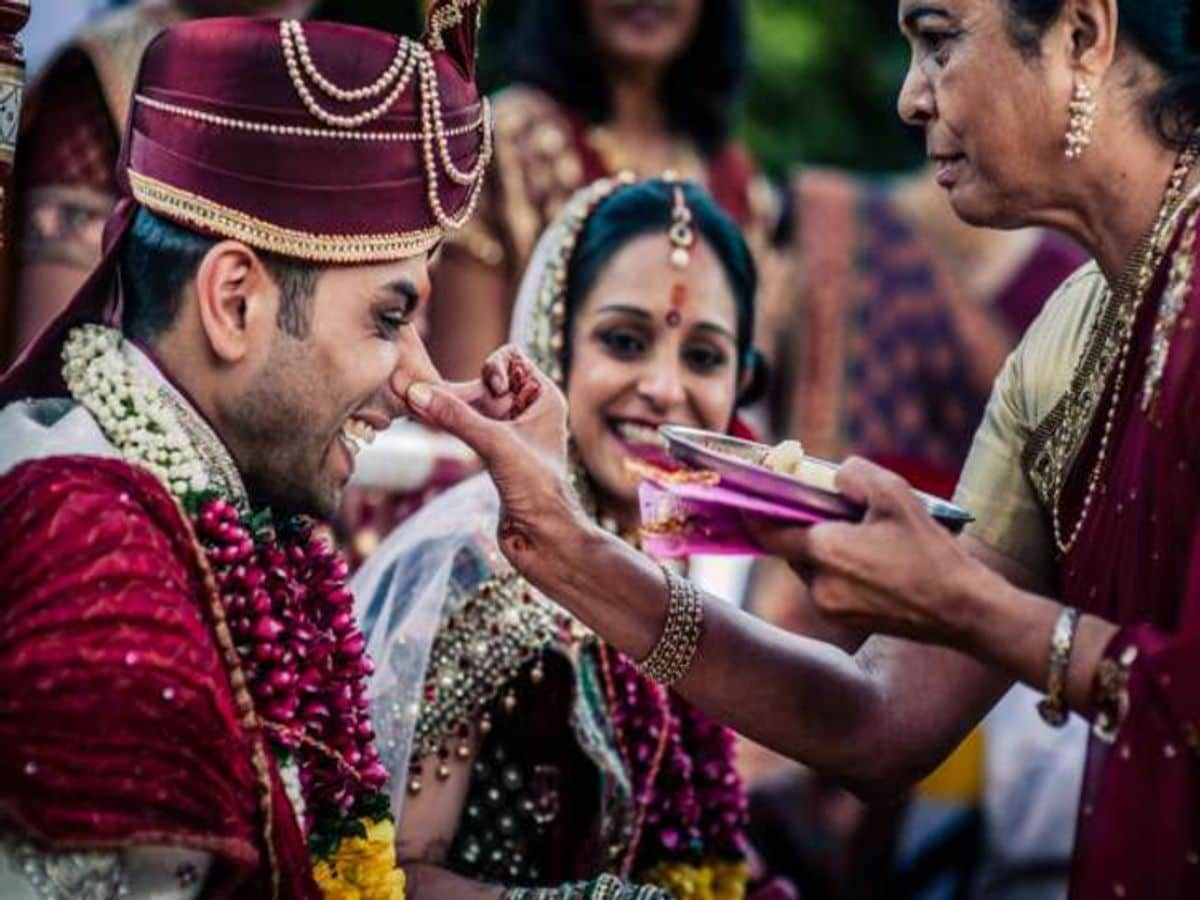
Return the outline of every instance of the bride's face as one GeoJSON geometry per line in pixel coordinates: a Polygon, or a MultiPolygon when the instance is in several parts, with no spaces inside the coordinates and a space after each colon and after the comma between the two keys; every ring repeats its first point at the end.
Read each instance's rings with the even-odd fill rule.
{"type": "Polygon", "coordinates": [[[566,385],[572,432],[583,462],[603,500],[621,505],[635,504],[638,479],[625,466],[630,457],[654,455],[659,424],[676,424],[724,431],[734,414],[738,389],[736,301],[719,260],[702,240],[695,243],[689,265],[681,271],[668,264],[671,246],[665,234],[651,234],[631,240],[606,263],[571,323],[572,357],[566,385]]]}

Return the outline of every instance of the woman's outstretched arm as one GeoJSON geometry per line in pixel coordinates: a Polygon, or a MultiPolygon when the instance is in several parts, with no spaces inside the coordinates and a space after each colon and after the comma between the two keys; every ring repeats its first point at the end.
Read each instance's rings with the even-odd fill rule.
{"type": "MultiPolygon", "coordinates": [[[[756,740],[809,765],[840,776],[867,794],[898,789],[933,768],[994,702],[1012,680],[951,650],[892,639],[874,638],[853,657],[827,645],[783,632],[713,599],[705,598],[705,629],[692,669],[678,688],[700,708],[756,740]]],[[[430,424],[449,430],[473,446],[486,461],[502,497],[501,547],[526,577],[618,647],[641,660],[661,634],[668,595],[663,574],[651,561],[594,526],[582,512],[567,485],[565,407],[561,394],[514,351],[502,351],[485,369],[484,380],[500,391],[537,382],[539,397],[512,421],[495,421],[461,400],[470,392],[421,385],[407,393],[412,411],[430,424]]]]}
{"type": "MultiPolygon", "coordinates": [[[[860,793],[871,795],[900,791],[935,767],[962,739],[1008,687],[1012,679],[953,650],[889,637],[873,636],[853,656],[825,643],[788,633],[714,598],[704,597],[704,634],[690,671],[676,688],[699,708],[756,741],[822,771],[840,777],[860,793]]],[[[647,656],[661,632],[668,602],[664,574],[653,563],[598,528],[581,529],[548,538],[525,574],[599,633],[639,660],[647,656]]]]}

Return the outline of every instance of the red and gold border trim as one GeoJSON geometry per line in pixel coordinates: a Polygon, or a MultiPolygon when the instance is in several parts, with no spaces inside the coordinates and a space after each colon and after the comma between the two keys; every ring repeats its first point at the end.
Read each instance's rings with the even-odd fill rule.
{"type": "Polygon", "coordinates": [[[128,173],[134,198],[149,210],[179,223],[228,238],[242,241],[256,248],[288,257],[322,263],[341,264],[391,261],[421,255],[430,251],[443,237],[443,230],[439,227],[376,235],[352,235],[318,234],[282,227],[193,193],[175,187],[130,169],[128,173]]]}

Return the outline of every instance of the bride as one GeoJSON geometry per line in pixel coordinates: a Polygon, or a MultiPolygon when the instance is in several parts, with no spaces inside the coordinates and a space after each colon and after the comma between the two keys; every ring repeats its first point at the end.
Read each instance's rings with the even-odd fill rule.
{"type": "MultiPolygon", "coordinates": [[[[444,890],[445,896],[525,898],[740,898],[746,895],[745,796],[732,762],[732,736],[676,695],[642,675],[630,661],[538,593],[508,565],[495,544],[499,499],[485,474],[444,495],[391,535],[360,571],[353,587],[371,653],[380,665],[373,684],[374,717],[384,758],[392,770],[401,856],[455,872],[432,871],[422,897],[444,890]]],[[[600,181],[576,194],[543,237],[524,279],[514,316],[513,339],[563,388],[569,401],[575,485],[594,519],[637,545],[637,480],[627,463],[660,454],[656,427],[664,422],[725,431],[736,427],[735,410],[755,392],[760,359],[752,348],[756,273],[740,231],[696,185],[668,179],[600,181]]]]}

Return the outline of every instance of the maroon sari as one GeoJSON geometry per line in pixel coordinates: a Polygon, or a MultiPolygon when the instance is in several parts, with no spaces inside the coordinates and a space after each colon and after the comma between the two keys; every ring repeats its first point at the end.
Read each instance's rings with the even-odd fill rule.
{"type": "Polygon", "coordinates": [[[78,456],[29,462],[0,477],[0,830],[13,827],[50,851],[93,850],[165,844],[205,851],[215,859],[205,897],[318,898],[304,839],[243,687],[239,691],[236,659],[206,560],[178,506],[153,477],[120,461],[78,456]]]}
{"type": "MultiPolygon", "coordinates": [[[[1114,661],[1137,654],[1129,670],[1128,709],[1111,744],[1092,738],[1081,805],[1071,896],[1077,900],[1200,898],[1200,404],[1200,286],[1193,276],[1173,337],[1157,400],[1148,413],[1142,410],[1142,389],[1160,301],[1166,281],[1170,255],[1137,316],[1133,340],[1102,477],[1089,518],[1062,566],[1062,601],[1122,626],[1105,655],[1114,661]]],[[[1066,483],[1060,508],[1066,532],[1078,519],[1085,488],[1096,459],[1113,385],[1111,379],[1066,483]]]]}

